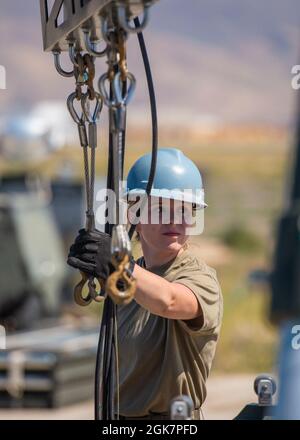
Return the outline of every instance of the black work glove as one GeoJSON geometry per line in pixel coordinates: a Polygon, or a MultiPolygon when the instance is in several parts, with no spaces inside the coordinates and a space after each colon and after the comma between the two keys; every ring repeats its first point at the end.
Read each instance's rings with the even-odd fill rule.
{"type": "Polygon", "coordinates": [[[111,238],[108,234],[95,230],[89,232],[84,229],[81,229],[74,243],[71,247],[69,253],[67,263],[71,266],[85,273],[94,277],[105,281],[108,277],[115,269],[111,262],[111,238]]]}

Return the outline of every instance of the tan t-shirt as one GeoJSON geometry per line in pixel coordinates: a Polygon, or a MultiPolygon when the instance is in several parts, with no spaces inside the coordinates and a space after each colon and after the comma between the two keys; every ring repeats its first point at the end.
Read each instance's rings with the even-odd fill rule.
{"type": "MultiPolygon", "coordinates": [[[[206,397],[206,382],[212,363],[220,330],[223,308],[222,293],[216,275],[216,271],[194,255],[193,249],[189,246],[172,261],[151,271],[169,281],[183,284],[193,291],[202,308],[204,320],[202,328],[193,328],[188,321],[168,319],[152,314],[134,301],[128,305],[118,307],[118,331],[120,382],[120,414],[129,417],[138,417],[148,415],[152,413],[168,413],[171,399],[179,395],[184,394],[191,397],[196,409],[202,405],[206,397]]],[[[144,260],[140,259],[139,264],[144,266],[144,260]]]]}

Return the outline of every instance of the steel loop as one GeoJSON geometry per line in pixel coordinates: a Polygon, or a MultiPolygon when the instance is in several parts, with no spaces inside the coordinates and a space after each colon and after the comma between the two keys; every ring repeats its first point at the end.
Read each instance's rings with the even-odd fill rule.
{"type": "Polygon", "coordinates": [[[128,86],[127,91],[125,95],[124,96],[122,92],[123,90],[123,85],[122,74],[121,72],[117,72],[113,80],[112,85],[113,92],[115,100],[115,105],[118,106],[123,105],[127,105],[130,101],[131,100],[136,87],[136,80],[133,74],[129,72],[126,73],[126,80],[128,80],[128,86]]]}
{"type": "Polygon", "coordinates": [[[67,107],[70,114],[73,120],[77,125],[81,124],[84,120],[84,113],[80,114],[82,115],[80,116],[75,108],[74,103],[75,99],[78,100],[76,92],[72,92],[67,99],[67,107]]]}
{"type": "Polygon", "coordinates": [[[91,112],[90,106],[90,102],[94,101],[92,100],[91,100],[88,92],[84,94],[83,93],[81,100],[82,110],[87,122],[92,123],[96,123],[103,107],[103,99],[100,93],[95,92],[95,101],[96,99],[95,107],[93,112],[91,112]]]}
{"type": "Polygon", "coordinates": [[[93,56],[98,57],[103,57],[107,52],[108,47],[106,45],[105,49],[102,50],[104,51],[96,51],[95,46],[96,46],[96,42],[91,41],[90,37],[90,33],[89,30],[85,29],[84,28],[83,33],[84,33],[85,47],[88,53],[93,56]]]}
{"type": "Polygon", "coordinates": [[[149,7],[148,5],[144,5],[143,16],[139,27],[131,26],[127,16],[126,9],[126,5],[123,3],[118,3],[117,11],[119,24],[126,32],[131,33],[138,33],[144,30],[144,29],[147,25],[149,20],[149,7]]]}
{"type": "Polygon", "coordinates": [[[100,77],[98,81],[98,88],[101,96],[104,102],[108,107],[111,107],[116,104],[110,98],[109,92],[106,87],[106,83],[107,79],[109,82],[109,76],[107,72],[100,76],[100,77]]]}
{"type": "Polygon", "coordinates": [[[51,53],[53,53],[54,59],[54,64],[57,71],[61,76],[66,77],[70,77],[74,76],[74,69],[71,71],[66,71],[62,68],[60,60],[60,56],[61,54],[60,50],[55,50],[51,53]]]}
{"type": "Polygon", "coordinates": [[[126,78],[129,82],[129,86],[125,95],[123,97],[123,83],[121,75],[121,72],[117,72],[114,77],[113,82],[112,80],[113,99],[111,99],[108,91],[106,87],[106,81],[109,81],[109,77],[108,73],[103,74],[99,79],[98,84],[99,92],[102,97],[105,104],[109,107],[117,107],[123,105],[127,105],[131,100],[136,87],[136,80],[133,74],[129,72],[126,73],[126,78]]]}
{"type": "Polygon", "coordinates": [[[75,67],[79,67],[78,64],[77,60],[76,59],[76,54],[75,47],[74,43],[69,43],[69,57],[72,63],[75,67]]]}

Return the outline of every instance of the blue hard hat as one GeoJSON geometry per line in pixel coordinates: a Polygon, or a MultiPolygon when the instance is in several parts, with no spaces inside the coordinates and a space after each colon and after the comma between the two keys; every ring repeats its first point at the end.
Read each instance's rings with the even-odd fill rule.
{"type": "MultiPolygon", "coordinates": [[[[155,197],[159,197],[187,201],[185,202],[195,203],[198,207],[203,208],[207,206],[204,200],[204,191],[202,178],[199,170],[192,160],[185,156],[181,150],[173,148],[160,148],[158,151],[157,164],[155,176],[152,189],[150,195],[155,197]]],[[[146,154],[136,161],[130,170],[127,179],[127,188],[126,193],[127,197],[144,195],[148,181],[151,163],[151,154],[146,154]]]]}

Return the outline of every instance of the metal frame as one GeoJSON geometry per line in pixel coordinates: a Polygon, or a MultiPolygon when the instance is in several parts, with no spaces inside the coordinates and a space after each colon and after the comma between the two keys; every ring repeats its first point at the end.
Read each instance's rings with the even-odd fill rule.
{"type": "MultiPolygon", "coordinates": [[[[50,11],[49,0],[40,0],[40,6],[42,27],[44,51],[65,51],[69,50],[69,41],[76,41],[79,51],[85,48],[83,29],[93,30],[95,39],[101,40],[100,17],[105,16],[109,7],[117,1],[115,0],[55,0],[50,11]],[[63,20],[59,24],[59,19],[63,14],[63,20]]],[[[158,0],[118,0],[127,6],[132,17],[136,16],[142,12],[141,3],[148,5],[158,0]]]]}

